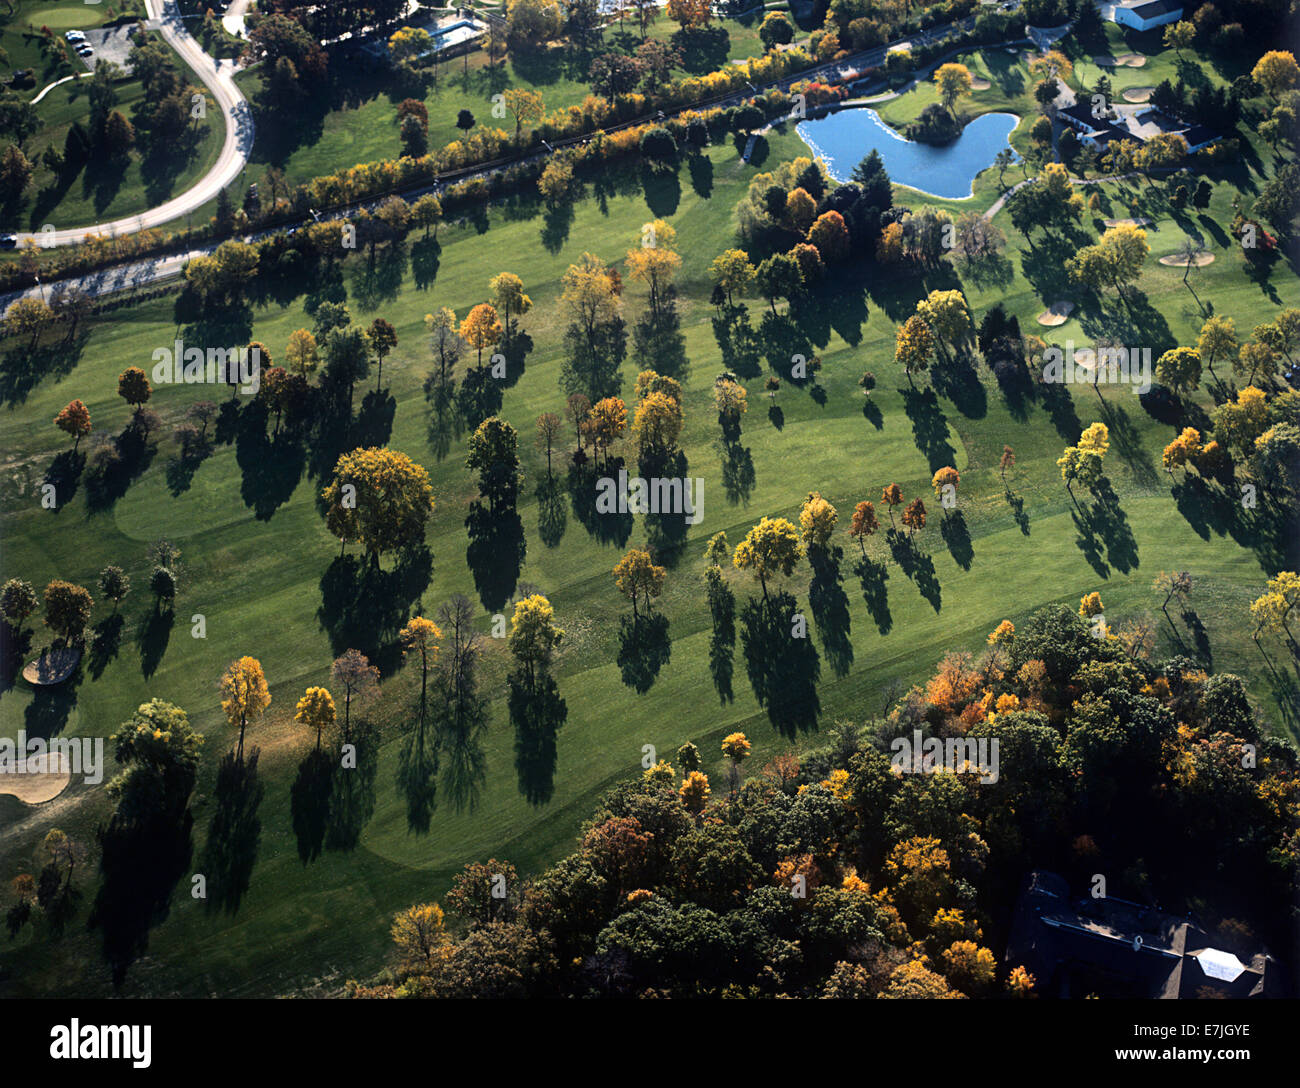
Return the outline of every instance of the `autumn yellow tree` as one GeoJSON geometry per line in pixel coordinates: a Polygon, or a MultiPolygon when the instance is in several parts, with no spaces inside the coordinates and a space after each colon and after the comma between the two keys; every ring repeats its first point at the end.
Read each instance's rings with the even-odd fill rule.
{"type": "Polygon", "coordinates": [[[616,566],[613,572],[618,589],[633,605],[634,619],[638,616],[637,607],[638,599],[644,600],[647,614],[651,611],[650,601],[661,593],[666,573],[665,568],[654,564],[649,553],[643,549],[634,548],[630,550],[616,566]]]}
{"type": "Polygon", "coordinates": [[[738,569],[751,571],[759,580],[763,595],[767,599],[767,579],[776,576],[789,577],[804,553],[797,529],[785,518],[763,517],[737,546],[733,556],[733,564],[738,569]]]}
{"type": "Polygon", "coordinates": [[[502,328],[496,309],[489,303],[482,303],[475,306],[461,323],[460,335],[470,347],[476,350],[478,366],[481,367],[483,350],[496,344],[501,336],[502,328]]]}
{"type": "Polygon", "coordinates": [[[298,329],[290,335],[286,352],[286,362],[290,372],[308,378],[318,366],[319,358],[317,341],[311,331],[306,329],[298,329]]]}
{"type": "Polygon", "coordinates": [[[730,790],[733,796],[739,785],[740,775],[740,765],[749,754],[752,746],[743,732],[736,732],[725,737],[721,746],[722,754],[730,760],[729,772],[730,790]]]}
{"type": "Polygon", "coordinates": [[[810,551],[825,552],[838,519],[836,508],[818,492],[814,491],[807,496],[801,508],[799,521],[803,532],[802,537],[805,547],[810,551]]]}
{"type": "Polygon", "coordinates": [[[446,933],[444,912],[436,902],[412,906],[394,916],[391,934],[401,966],[407,971],[426,972],[435,967],[450,948],[450,939],[446,933]]]}
{"type": "Polygon", "coordinates": [[[315,686],[308,688],[302,698],[298,700],[295,712],[295,721],[316,731],[316,751],[320,750],[322,735],[325,728],[335,723],[335,706],[331,693],[324,687],[315,686]]]}
{"type": "Polygon", "coordinates": [[[858,541],[863,555],[865,556],[865,539],[871,536],[878,530],[879,526],[874,506],[871,502],[863,500],[856,504],[849,531],[850,536],[858,541]]]}
{"type": "Polygon", "coordinates": [[[418,655],[421,675],[421,685],[419,705],[419,726],[422,733],[425,725],[427,710],[427,682],[429,671],[439,656],[442,631],[434,622],[423,616],[411,617],[398,634],[403,647],[404,656],[418,655]]]}
{"type": "Polygon", "coordinates": [[[940,99],[947,110],[956,118],[955,104],[963,96],[969,94],[972,88],[972,77],[968,68],[961,63],[949,62],[939,66],[934,73],[934,78],[940,99]]]}
{"type": "Polygon", "coordinates": [[[686,809],[698,818],[702,813],[709,800],[710,788],[708,777],[699,771],[691,771],[685,777],[679,790],[679,794],[686,809]]]}
{"type": "Polygon", "coordinates": [[[676,230],[661,218],[643,225],[640,245],[628,251],[626,264],[630,277],[648,286],[649,292],[648,302],[651,318],[657,322],[661,319],[666,302],[671,296],[673,280],[681,264],[681,257],[675,250],[676,230]]]}
{"type": "Polygon", "coordinates": [[[913,385],[912,376],[914,372],[926,369],[934,349],[934,337],[929,326],[921,316],[913,315],[906,320],[896,333],[895,361],[902,366],[909,381],[909,385],[913,385]]]}
{"type": "Polygon", "coordinates": [[[627,411],[625,403],[619,397],[608,397],[602,399],[592,406],[588,418],[589,432],[598,455],[603,451],[607,460],[609,448],[625,433],[627,422],[627,411]]]}
{"type": "Polygon", "coordinates": [[[242,763],[243,759],[245,730],[250,723],[260,718],[272,700],[260,660],[250,656],[244,656],[230,663],[220,681],[221,705],[230,725],[238,729],[236,761],[242,763]]]}
{"type": "Polygon", "coordinates": [[[61,430],[74,437],[74,454],[79,444],[80,439],[91,432],[91,417],[87,406],[79,399],[75,399],[68,404],[56,415],[54,422],[61,430]]]}
{"type": "Polygon", "coordinates": [[[504,316],[503,337],[505,345],[508,349],[517,324],[516,318],[523,316],[533,307],[531,297],[524,292],[522,280],[515,273],[503,272],[492,278],[488,283],[495,302],[495,308],[498,315],[504,316]]]}

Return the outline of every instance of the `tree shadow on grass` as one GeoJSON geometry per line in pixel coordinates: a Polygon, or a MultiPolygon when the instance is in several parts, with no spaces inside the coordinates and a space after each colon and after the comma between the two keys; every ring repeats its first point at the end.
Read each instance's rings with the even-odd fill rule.
{"type": "Polygon", "coordinates": [[[401,742],[395,779],[398,791],[405,801],[408,832],[422,835],[429,833],[433,813],[436,807],[439,761],[435,732],[430,722],[419,723],[418,707],[411,712],[412,723],[401,742]]]}
{"type": "Polygon", "coordinates": [[[27,628],[17,629],[7,620],[0,618],[0,693],[7,691],[12,687],[30,651],[33,631],[27,628]]]}
{"type": "Polygon", "coordinates": [[[330,564],[320,581],[322,602],[317,612],[318,621],[329,636],[333,654],[338,655],[350,648],[360,649],[385,676],[396,670],[402,658],[397,634],[408,618],[411,605],[420,598],[432,577],[432,556],[427,547],[421,546],[401,552],[393,570],[387,571],[363,557],[339,556],[330,564]]]}
{"type": "Polygon", "coordinates": [[[242,472],[241,497],[259,520],[269,520],[278,508],[289,501],[299,482],[306,464],[306,451],[297,439],[283,431],[271,439],[266,434],[265,409],[255,403],[241,413],[239,432],[236,441],[236,459],[242,472]]]}
{"type": "Polygon", "coordinates": [[[481,738],[485,722],[478,722],[464,729],[449,726],[441,730],[440,742],[442,754],[442,777],[441,786],[445,799],[457,813],[476,811],[486,782],[486,759],[481,738]]]}
{"type": "Polygon", "coordinates": [[[712,160],[706,155],[693,155],[688,160],[688,168],[692,186],[697,195],[703,199],[709,199],[712,194],[714,182],[714,169],[712,160]]]}
{"type": "Polygon", "coordinates": [[[1082,425],[1077,413],[1071,394],[1065,385],[1057,383],[1043,383],[1039,387],[1042,393],[1044,406],[1059,436],[1069,445],[1076,445],[1082,432],[1082,425]]]}
{"type": "Polygon", "coordinates": [[[843,550],[834,546],[828,554],[820,550],[809,552],[809,560],[814,573],[809,588],[810,609],[820,635],[824,652],[834,674],[839,677],[846,676],[854,661],[854,653],[851,637],[851,621],[848,598],[843,589],[840,565],[843,550]]]}
{"type": "Polygon", "coordinates": [[[526,543],[522,521],[513,506],[494,515],[482,503],[474,502],[465,521],[469,540],[466,556],[480,599],[488,612],[493,613],[501,610],[514,592],[526,554],[526,543]]]}
{"type": "Polygon", "coordinates": [[[80,662],[73,674],[63,682],[55,685],[43,685],[36,688],[24,712],[24,727],[28,738],[38,737],[48,740],[62,732],[78,699],[78,687],[83,677],[83,666],[80,662]]]}
{"type": "Polygon", "coordinates": [[[89,644],[88,662],[92,678],[97,680],[119,653],[124,625],[124,618],[119,612],[115,612],[95,625],[89,644]]]}
{"type": "Polygon", "coordinates": [[[883,416],[879,407],[869,396],[864,402],[862,414],[874,427],[878,431],[883,429],[883,416]]]}
{"type": "Polygon", "coordinates": [[[888,604],[888,592],[886,584],[889,577],[887,563],[873,560],[862,554],[856,562],[854,569],[859,581],[868,612],[881,635],[887,635],[892,628],[892,617],[888,604]]]}
{"type": "Polygon", "coordinates": [[[98,833],[101,850],[100,870],[102,879],[88,925],[102,931],[102,950],[109,966],[115,988],[120,989],[131,965],[147,951],[149,930],[167,920],[175,888],[190,869],[193,850],[192,837],[193,816],[187,805],[182,813],[167,813],[133,823],[119,821],[116,817],[98,833]]]}
{"type": "Polygon", "coordinates": [[[535,492],[538,508],[539,536],[545,546],[549,548],[557,547],[562,540],[567,526],[567,510],[563,492],[554,476],[546,475],[541,478],[535,492]]]}
{"type": "Polygon", "coordinates": [[[575,517],[599,543],[614,543],[621,548],[625,546],[633,527],[633,515],[629,512],[598,512],[596,508],[597,492],[597,479],[606,477],[617,480],[619,471],[624,465],[620,458],[612,458],[599,472],[591,461],[578,465],[571,465],[568,475],[568,489],[575,517]]]}
{"type": "Polygon", "coordinates": [[[305,866],[321,854],[328,828],[331,797],[333,786],[333,764],[326,752],[313,749],[299,765],[297,777],[291,788],[291,808],[292,824],[297,842],[298,855],[305,866]]]}
{"type": "Polygon", "coordinates": [[[793,739],[800,733],[816,730],[821,707],[816,687],[821,671],[819,655],[810,639],[792,637],[793,619],[798,610],[796,599],[787,592],[773,593],[767,600],[751,599],[741,608],[741,644],[749,680],[758,704],[765,709],[772,724],[782,736],[793,739]]]}
{"type": "Polygon", "coordinates": [[[56,381],[72,372],[79,362],[89,335],[83,330],[70,342],[64,339],[31,347],[29,342],[23,342],[7,351],[0,360],[0,401],[12,407],[25,402],[28,396],[43,380],[50,378],[56,381]]]}
{"type": "Polygon", "coordinates": [[[722,456],[722,480],[727,501],[733,505],[741,503],[747,506],[756,482],[754,464],[750,448],[742,446],[737,442],[724,442],[722,456]]]}
{"type": "Polygon", "coordinates": [[[54,487],[55,505],[54,509],[57,513],[75,497],[86,460],[85,455],[78,451],[67,450],[56,455],[47,471],[44,482],[54,487]]]}
{"type": "Polygon", "coordinates": [[[940,533],[954,561],[964,570],[970,570],[973,558],[973,549],[972,540],[962,510],[946,511],[940,522],[940,533]]]}
{"type": "Polygon", "coordinates": [[[905,412],[912,423],[916,447],[927,457],[930,473],[955,463],[956,455],[950,443],[947,421],[933,389],[928,388],[923,391],[911,389],[901,389],[905,412]]]}
{"type": "Polygon", "coordinates": [[[87,508],[92,512],[101,512],[111,509],[129,488],[132,482],[146,471],[156,454],[156,444],[145,430],[137,425],[135,416],[115,439],[95,450],[84,478],[87,495],[87,508]]]}
{"type": "Polygon", "coordinates": [[[1138,549],[1136,540],[1118,498],[1115,494],[1108,479],[1103,478],[1094,490],[1095,500],[1088,508],[1088,519],[1094,530],[1105,544],[1108,562],[1122,573],[1128,573],[1139,566],[1138,549]]]}
{"type": "Polygon", "coordinates": [[[723,705],[735,701],[733,688],[735,632],[735,597],[725,580],[719,577],[716,581],[709,584],[708,593],[712,624],[709,654],[709,665],[713,683],[723,705]]]}
{"type": "Polygon", "coordinates": [[[906,536],[891,528],[888,532],[889,544],[893,557],[905,575],[913,580],[921,594],[937,613],[941,610],[941,587],[936,574],[932,558],[926,553],[920,550],[911,536],[906,536]]]}
{"type": "Polygon", "coordinates": [[[1012,510],[1013,518],[1024,536],[1030,536],[1030,520],[1024,509],[1024,498],[1006,489],[1005,496],[1007,501],[1012,510]]]}
{"type": "Polygon", "coordinates": [[[220,761],[213,795],[215,808],[199,863],[199,870],[206,876],[208,895],[205,905],[208,912],[236,913],[250,885],[260,840],[261,821],[257,813],[265,791],[258,772],[259,748],[251,747],[242,763],[236,759],[234,752],[228,752],[220,761]]]}
{"type": "Polygon", "coordinates": [[[567,704],[560,696],[554,678],[548,675],[539,676],[535,689],[530,691],[512,675],[509,682],[508,702],[510,719],[515,728],[515,762],[520,792],[531,805],[538,806],[549,802],[553,795],[557,753],[556,736],[567,717],[567,704]]]}
{"type": "Polygon", "coordinates": [[[147,679],[155,673],[167,648],[175,621],[174,609],[170,607],[164,608],[156,600],[154,607],[142,617],[137,627],[136,640],[140,655],[142,675],[147,679]]]}
{"type": "Polygon", "coordinates": [[[667,617],[660,612],[633,618],[624,616],[620,619],[618,663],[623,683],[640,694],[647,692],[653,685],[662,667],[670,661],[672,647],[667,617]]]}
{"type": "Polygon", "coordinates": [[[355,760],[340,758],[334,769],[334,782],[330,796],[329,813],[325,844],[326,850],[348,852],[356,849],[365,826],[373,814],[376,802],[375,782],[378,770],[379,750],[378,731],[368,719],[360,718],[353,721],[350,738],[345,741],[355,747],[355,760]]]}

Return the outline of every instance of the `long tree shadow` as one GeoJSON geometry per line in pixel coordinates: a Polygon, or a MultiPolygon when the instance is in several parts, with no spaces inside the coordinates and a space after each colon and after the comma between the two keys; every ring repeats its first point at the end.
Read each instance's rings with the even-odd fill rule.
{"type": "Polygon", "coordinates": [[[1059,436],[1068,444],[1075,445],[1083,431],[1069,388],[1059,383],[1041,383],[1038,387],[1042,393],[1044,406],[1059,436]]]}
{"type": "Polygon", "coordinates": [[[571,466],[568,473],[568,490],[575,517],[599,543],[612,543],[621,548],[625,546],[633,527],[633,515],[629,512],[601,512],[597,510],[598,479],[607,478],[617,481],[619,472],[623,465],[621,458],[611,458],[599,471],[591,459],[571,466]]]}
{"type": "Polygon", "coordinates": [[[640,694],[647,692],[653,685],[661,669],[670,660],[672,648],[667,617],[660,612],[631,618],[625,616],[620,619],[618,663],[623,683],[640,694]]]}
{"type": "Polygon", "coordinates": [[[713,683],[723,705],[735,701],[733,688],[735,632],[735,597],[722,576],[710,580],[708,586],[708,596],[712,622],[709,655],[709,665],[713,683]]]}
{"type": "Polygon", "coordinates": [[[417,290],[424,291],[429,289],[435,284],[439,270],[441,250],[441,245],[435,237],[417,239],[411,246],[411,269],[414,282],[417,290]]]}
{"type": "Polygon", "coordinates": [[[1109,578],[1109,567],[1105,560],[1103,542],[1094,530],[1091,517],[1080,508],[1070,511],[1077,532],[1076,544],[1086,560],[1098,575],[1103,578],[1109,578]]]}
{"type": "Polygon", "coordinates": [[[446,801],[457,813],[466,812],[473,813],[478,807],[486,781],[486,758],[481,737],[486,723],[478,722],[462,729],[448,723],[440,732],[442,775],[441,787],[446,801]]]}
{"type": "Polygon", "coordinates": [[[510,718],[515,728],[515,764],[520,792],[531,805],[538,806],[549,802],[553,795],[557,753],[556,734],[567,718],[567,704],[560,696],[554,678],[549,675],[539,676],[532,690],[512,675],[509,682],[508,706],[510,718]]]}
{"type": "Polygon", "coordinates": [[[47,740],[59,734],[66,726],[72,710],[78,702],[78,688],[83,678],[84,663],[79,663],[72,675],[59,684],[38,686],[33,692],[32,697],[24,712],[24,726],[28,738],[40,737],[47,740]]]}
{"type": "Polygon", "coordinates": [[[258,772],[259,749],[253,746],[242,761],[237,760],[234,752],[227,752],[219,765],[214,793],[215,808],[199,863],[199,870],[206,876],[208,895],[204,905],[209,912],[222,911],[234,915],[250,886],[260,840],[261,822],[258,811],[265,791],[258,772]]]}
{"type": "Polygon", "coordinates": [[[193,851],[192,836],[193,816],[187,805],[182,812],[167,812],[133,822],[121,820],[116,816],[97,833],[101,850],[100,870],[102,878],[89,921],[90,928],[101,930],[103,951],[115,987],[120,989],[131,965],[147,951],[149,931],[169,918],[172,897],[177,885],[189,870],[193,851]]]}
{"type": "Polygon", "coordinates": [[[84,453],[68,450],[56,455],[47,471],[44,482],[54,488],[55,505],[54,509],[57,513],[75,497],[86,460],[84,453]]]}
{"type": "Polygon", "coordinates": [[[956,455],[949,441],[949,433],[947,421],[933,389],[928,388],[923,391],[911,389],[900,389],[903,400],[905,412],[912,423],[916,446],[927,457],[930,472],[955,463],[956,455]]]}
{"type": "Polygon", "coordinates": [[[1025,505],[1023,497],[1015,494],[1008,487],[1004,493],[1007,501],[1012,510],[1013,518],[1024,536],[1030,536],[1030,520],[1025,511],[1025,505]]]}
{"type": "Polygon", "coordinates": [[[87,507],[92,513],[109,510],[126,492],[133,481],[144,473],[151,463],[157,451],[157,446],[150,429],[150,423],[136,415],[118,436],[92,453],[84,479],[87,496],[87,507]]]}
{"type": "Polygon", "coordinates": [[[366,393],[352,427],[352,439],[357,447],[382,447],[387,445],[391,437],[396,408],[396,401],[388,391],[378,392],[371,390],[366,393]]]}
{"type": "Polygon", "coordinates": [[[466,520],[469,542],[466,554],[466,560],[474,579],[476,589],[485,608],[490,612],[500,611],[514,592],[526,554],[526,543],[522,521],[513,507],[501,510],[494,516],[484,504],[473,502],[466,520]]]}
{"type": "Polygon", "coordinates": [[[167,648],[175,621],[174,609],[169,606],[164,609],[156,599],[153,608],[141,618],[136,630],[136,641],[140,656],[142,674],[147,679],[155,673],[167,648]]]}
{"type": "Polygon", "coordinates": [[[0,358],[0,400],[11,407],[23,403],[42,380],[50,378],[56,381],[70,374],[78,364],[90,334],[83,329],[70,341],[66,338],[56,342],[31,344],[26,342],[12,348],[0,358]]]}
{"type": "Polygon", "coordinates": [[[334,781],[331,789],[325,844],[327,850],[348,852],[356,849],[365,826],[373,814],[376,803],[375,781],[377,777],[379,758],[379,737],[377,728],[368,719],[358,718],[351,725],[351,737],[344,742],[353,746],[351,754],[345,751],[334,770],[334,781]]]}
{"type": "Polygon", "coordinates": [[[798,608],[794,596],[780,591],[766,600],[750,598],[741,610],[741,643],[748,677],[756,699],[780,735],[793,739],[800,733],[816,729],[821,708],[817,688],[821,670],[819,656],[810,638],[793,636],[798,608]]]}
{"type": "Polygon", "coordinates": [[[427,587],[432,576],[432,556],[427,546],[402,551],[393,570],[387,571],[362,557],[338,556],[331,563],[320,580],[322,602],[317,612],[318,621],[329,636],[333,653],[337,655],[350,648],[360,649],[386,676],[395,671],[402,657],[397,633],[409,617],[410,609],[427,587]]]}
{"type": "Polygon", "coordinates": [[[296,438],[283,431],[270,439],[266,433],[266,408],[257,401],[240,413],[238,434],[235,441],[236,459],[242,472],[241,496],[246,505],[252,509],[257,520],[269,520],[278,508],[289,501],[300,480],[306,464],[306,451],[296,438]]]}
{"type": "Polygon", "coordinates": [[[0,693],[10,690],[13,686],[19,672],[23,666],[31,646],[33,631],[27,628],[17,629],[7,620],[0,618],[0,693]]]}
{"type": "Polygon", "coordinates": [[[435,732],[429,722],[420,723],[418,711],[412,711],[411,716],[413,723],[401,741],[395,778],[398,791],[405,801],[408,833],[427,834],[431,826],[432,815],[436,807],[439,764],[438,747],[435,732]]]}
{"type": "Polygon", "coordinates": [[[973,544],[962,510],[945,511],[940,523],[941,535],[954,561],[964,570],[970,570],[973,558],[973,544]]]}
{"type": "Polygon", "coordinates": [[[757,377],[761,372],[761,351],[757,335],[749,321],[747,308],[742,304],[726,306],[711,319],[714,336],[719,348],[724,368],[734,373],[742,380],[757,377]]]}
{"type": "Polygon", "coordinates": [[[296,837],[298,855],[305,866],[321,855],[329,823],[329,816],[333,783],[333,761],[323,750],[313,749],[299,765],[297,777],[291,787],[290,797],[292,826],[296,837]]]}
{"type": "Polygon", "coordinates": [[[106,668],[119,654],[124,626],[124,618],[119,612],[115,612],[95,625],[89,644],[88,663],[90,668],[92,679],[98,679],[106,668]]]}
{"type": "Polygon", "coordinates": [[[888,540],[894,560],[907,577],[913,580],[921,594],[937,613],[941,610],[941,587],[936,574],[932,558],[917,547],[912,537],[891,529],[888,532],[888,540]]]}
{"type": "Polygon", "coordinates": [[[1138,547],[1127,518],[1108,479],[1103,477],[1094,489],[1095,501],[1089,505],[1088,517],[1097,534],[1105,543],[1109,564],[1124,574],[1139,567],[1138,547]]]}
{"type": "Polygon", "coordinates": [[[424,392],[430,407],[427,430],[427,440],[436,460],[440,462],[448,456],[453,439],[459,439],[463,433],[463,420],[456,408],[456,389],[454,381],[449,381],[444,385],[436,375],[429,375],[424,384],[424,392]]]}
{"type": "Polygon", "coordinates": [[[932,382],[939,395],[947,397],[964,416],[971,419],[983,419],[987,414],[987,394],[975,368],[971,364],[969,358],[963,353],[946,366],[940,366],[932,369],[932,382]]]}
{"type": "Polygon", "coordinates": [[[740,503],[748,506],[750,496],[756,483],[756,476],[751,450],[737,442],[728,442],[724,440],[722,450],[722,478],[726,500],[733,505],[740,503]]]}
{"type": "Polygon", "coordinates": [[[549,548],[557,547],[562,540],[567,526],[567,507],[562,489],[553,475],[547,475],[542,477],[537,486],[535,493],[538,508],[539,536],[545,546],[549,548]]]}
{"type": "Polygon", "coordinates": [[[887,635],[892,628],[892,617],[888,604],[888,592],[886,584],[889,576],[886,563],[861,555],[855,563],[855,573],[859,579],[862,592],[868,612],[881,635],[887,635]]]}
{"type": "Polygon", "coordinates": [[[840,566],[843,550],[833,546],[829,553],[818,550],[810,551],[809,560],[814,573],[809,588],[810,609],[821,638],[823,650],[836,676],[844,677],[851,668],[854,658],[848,597],[843,588],[840,566]]]}

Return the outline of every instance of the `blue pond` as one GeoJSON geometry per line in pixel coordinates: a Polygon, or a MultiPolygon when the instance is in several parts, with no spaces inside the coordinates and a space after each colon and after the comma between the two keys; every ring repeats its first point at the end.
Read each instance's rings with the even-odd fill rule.
{"type": "Polygon", "coordinates": [[[873,109],[848,107],[824,117],[799,123],[796,129],[803,140],[825,162],[833,179],[847,181],[856,165],[873,147],[879,152],[892,181],[947,200],[971,197],[976,174],[991,166],[1019,121],[1017,115],[1006,113],[987,113],[970,122],[956,141],[942,148],[910,141],[884,123],[873,109]]]}

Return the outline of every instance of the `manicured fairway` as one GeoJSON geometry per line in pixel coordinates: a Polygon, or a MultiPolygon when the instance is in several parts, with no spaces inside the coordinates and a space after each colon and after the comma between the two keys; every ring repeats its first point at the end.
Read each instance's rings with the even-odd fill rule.
{"type": "MultiPolygon", "coordinates": [[[[1250,641],[1249,602],[1261,592],[1276,556],[1239,527],[1230,532],[1189,501],[1175,502],[1159,453],[1173,435],[1126,389],[1075,389],[1051,414],[1039,400],[1013,413],[986,366],[959,402],[914,391],[893,361],[894,331],[929,290],[959,285],[947,263],[927,275],[902,275],[865,261],[835,276],[807,323],[822,361],[819,396],[785,383],[777,399],[782,426],[771,423],[761,375],[748,381],[750,405],[740,442],[754,465],[746,495],[728,496],[711,385],[722,366],[710,323],[708,261],[734,242],[734,210],[754,172],[730,144],[709,149],[711,185],[693,185],[691,170],[647,197],[635,173],[576,204],[570,225],[555,232],[531,201],[490,208],[484,222],[444,226],[433,286],[417,290],[407,259],[351,257],[342,274],[356,320],[389,319],[401,341],[383,369],[393,399],[390,444],[429,468],[438,505],[427,537],[434,568],[420,599],[427,614],[456,591],[475,598],[463,523],[473,494],[460,438],[440,462],[431,449],[422,383],[431,363],[422,317],[442,304],[463,313],[486,297],[492,274],[516,271],[535,304],[521,325],[535,343],[524,370],[504,393],[503,415],[519,429],[526,477],[520,509],[529,548],[521,577],[549,596],[566,635],[557,670],[569,717],[559,736],[552,800],[532,807],[517,789],[513,736],[501,695],[506,662],[502,643],[487,640],[484,685],[496,696],[485,746],[487,785],[474,813],[438,808],[429,835],[411,834],[393,780],[398,738],[419,682],[408,667],[388,677],[370,713],[384,731],[374,813],[356,850],[301,862],[291,822],[290,788],[311,740],[292,721],[292,705],[307,685],[326,683],[334,648],[323,622],[322,576],[340,550],[316,510],[320,479],[294,472],[287,451],[221,445],[187,485],[168,475],[172,439],[110,510],[89,511],[84,487],[57,513],[40,509],[38,483],[67,438],[49,422],[71,397],[85,399],[98,432],[117,434],[130,412],[116,394],[117,374],[180,336],[168,299],[119,310],[99,324],[68,373],[48,376],[0,414],[0,514],[5,524],[1,577],[21,576],[39,587],[56,575],[93,586],[99,568],[117,562],[134,578],[119,652],[98,674],[87,668],[70,697],[33,697],[22,683],[0,696],[0,734],[44,725],[66,735],[104,736],[151,695],[178,702],[208,738],[194,803],[196,860],[203,855],[216,762],[232,741],[215,692],[221,669],[241,653],[259,657],[272,688],[272,709],[248,738],[262,748],[261,840],[250,890],[235,915],[211,913],[180,884],[124,992],[196,996],[326,992],[381,966],[393,911],[441,895],[461,864],[495,855],[528,872],[566,852],[598,793],[621,777],[640,773],[644,744],[666,759],[686,739],[699,744],[714,782],[724,782],[718,742],[739,728],[754,742],[754,767],[789,747],[754,702],[737,639],[733,701],[721,702],[709,670],[710,621],[700,579],[707,536],[724,529],[733,545],[763,515],[794,517],[807,492],[817,488],[838,507],[842,531],[858,499],[875,500],[891,481],[932,509],[918,543],[931,557],[937,593],[889,562],[884,601],[867,601],[854,568],[858,546],[839,532],[844,619],[816,622],[805,565],[787,587],[805,610],[820,659],[820,731],[797,741],[815,747],[837,721],[873,718],[952,650],[978,650],[999,621],[1100,590],[1111,625],[1144,614],[1157,619],[1161,652],[1209,653],[1214,670],[1243,673],[1263,712],[1296,735],[1280,708],[1294,697],[1250,641]],[[563,330],[555,304],[564,268],[587,250],[618,263],[656,213],[675,225],[683,260],[679,304],[689,360],[682,442],[691,475],[704,478],[704,514],[655,607],[670,621],[671,658],[643,696],[624,684],[617,663],[619,618],[629,613],[610,574],[625,548],[595,541],[567,505],[564,535],[553,548],[541,541],[535,489],[546,462],[531,446],[535,416],[564,408],[558,384],[563,330]],[[1103,537],[1083,530],[1055,466],[1073,417],[1078,426],[1104,419],[1113,433],[1107,469],[1120,505],[1103,537]],[[179,544],[186,571],[170,631],[150,625],[144,547],[160,534],[179,544]],[[1172,568],[1191,571],[1199,635],[1171,608],[1177,634],[1161,615],[1151,581],[1172,568]],[[933,469],[947,462],[962,472],[959,506],[947,529],[929,483],[933,469]],[[268,473],[290,478],[278,505],[258,511],[268,473]],[[996,471],[1004,443],[1014,446],[1018,463],[1007,479],[1018,515],[996,471]],[[856,381],[869,368],[879,379],[868,410],[856,381]],[[207,639],[190,637],[194,613],[206,616],[207,639]]],[[[1177,247],[1179,230],[1138,182],[1106,185],[1107,215],[1153,214],[1152,253],[1137,287],[1164,325],[1140,325],[1154,349],[1193,342],[1203,314],[1177,271],[1154,261],[1177,247]]],[[[96,940],[79,921],[57,941],[29,928],[0,950],[0,993],[109,992],[96,940]]],[[[0,882],[23,870],[52,822],[87,841],[110,808],[105,790],[76,783],[47,812],[0,795],[0,882]]],[[[1296,274],[1281,262],[1262,289],[1220,243],[1217,262],[1190,277],[1196,294],[1248,330],[1297,298],[1296,274]]],[[[1012,237],[1005,281],[962,283],[976,317],[1000,300],[1028,332],[1058,286],[1043,250],[1012,237]]],[[[258,307],[253,335],[279,357],[292,330],[311,324],[301,297],[258,307]]],[[[1111,299],[1052,331],[1052,341],[1091,339],[1118,321],[1128,333],[1142,320],[1111,299]]],[[[150,403],[171,427],[194,400],[225,396],[198,388],[161,387],[150,403]]],[[[793,131],[773,132],[764,169],[806,152],[793,131]]],[[[1220,185],[1203,219],[1212,239],[1230,217],[1228,185],[1220,185]]],[[[970,200],[941,206],[983,210],[996,194],[988,171],[970,200]]],[[[625,276],[628,317],[642,313],[645,291],[625,276]]],[[[740,605],[758,589],[735,571],[729,575],[740,605]]],[[[747,300],[755,324],[767,303],[747,300]]],[[[1203,388],[1194,399],[1207,412],[1213,403],[1203,388]]],[[[623,365],[627,397],[637,368],[623,365]]],[[[625,546],[646,540],[638,522],[625,546]]],[[[888,556],[879,536],[870,553],[888,556]]]]}

